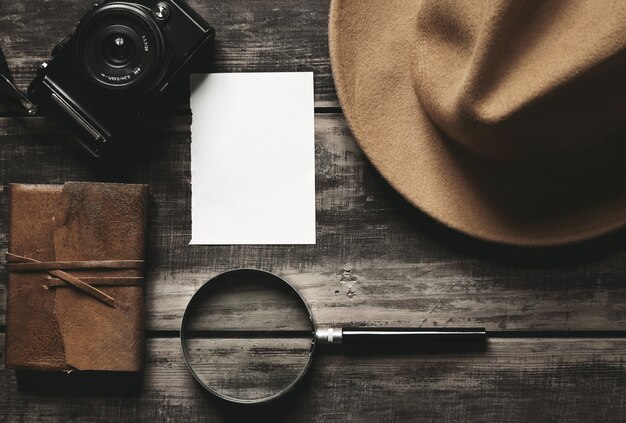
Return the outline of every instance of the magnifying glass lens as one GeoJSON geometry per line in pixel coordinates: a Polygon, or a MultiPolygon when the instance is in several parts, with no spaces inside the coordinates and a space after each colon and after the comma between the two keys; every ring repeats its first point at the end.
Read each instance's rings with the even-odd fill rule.
{"type": "Polygon", "coordinates": [[[210,281],[195,295],[186,311],[182,330],[183,350],[193,375],[203,386],[217,396],[236,402],[248,403],[264,401],[280,395],[291,388],[307,370],[311,357],[314,331],[308,308],[297,292],[281,279],[268,273],[257,271],[242,270],[225,273],[210,281]]]}

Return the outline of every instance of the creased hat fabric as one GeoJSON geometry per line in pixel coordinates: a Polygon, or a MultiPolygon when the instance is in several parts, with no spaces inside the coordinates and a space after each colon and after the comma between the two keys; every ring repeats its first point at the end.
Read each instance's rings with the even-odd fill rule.
{"type": "Polygon", "coordinates": [[[602,0],[587,1],[491,0],[454,1],[442,0],[332,0],[329,35],[333,72],[341,105],[358,142],[375,167],[410,202],[445,225],[481,239],[514,245],[543,246],[570,243],[597,237],[626,224],[626,114],[626,2],[602,0]]]}

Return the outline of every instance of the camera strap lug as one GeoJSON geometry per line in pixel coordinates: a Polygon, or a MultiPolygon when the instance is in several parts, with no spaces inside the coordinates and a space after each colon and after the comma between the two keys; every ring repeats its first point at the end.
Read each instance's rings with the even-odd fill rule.
{"type": "Polygon", "coordinates": [[[0,91],[6,99],[10,101],[10,105],[18,112],[27,114],[29,116],[33,116],[37,114],[37,107],[4,75],[0,73],[0,91]]]}

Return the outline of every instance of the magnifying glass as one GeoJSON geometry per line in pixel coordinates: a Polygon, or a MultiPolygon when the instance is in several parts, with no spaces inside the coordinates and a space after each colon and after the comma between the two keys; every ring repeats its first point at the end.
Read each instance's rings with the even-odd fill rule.
{"type": "Polygon", "coordinates": [[[362,345],[364,349],[373,344],[394,345],[425,344],[435,341],[486,342],[486,331],[482,328],[449,328],[433,329],[411,328],[317,328],[309,308],[297,290],[282,278],[268,272],[251,269],[239,269],[220,274],[207,282],[194,294],[183,316],[181,331],[181,341],[184,358],[192,375],[205,390],[220,398],[234,403],[253,404],[269,402],[287,394],[303,379],[310,367],[317,344],[333,344],[362,345]]]}

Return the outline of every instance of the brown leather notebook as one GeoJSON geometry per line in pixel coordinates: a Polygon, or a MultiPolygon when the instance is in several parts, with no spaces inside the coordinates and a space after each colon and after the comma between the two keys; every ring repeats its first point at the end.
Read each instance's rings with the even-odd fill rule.
{"type": "Polygon", "coordinates": [[[6,367],[45,370],[141,371],[143,362],[144,336],[144,262],[146,242],[148,187],[142,185],[84,183],[67,183],[63,185],[28,185],[14,184],[10,186],[10,223],[7,258],[8,284],[6,326],[6,367]]]}

